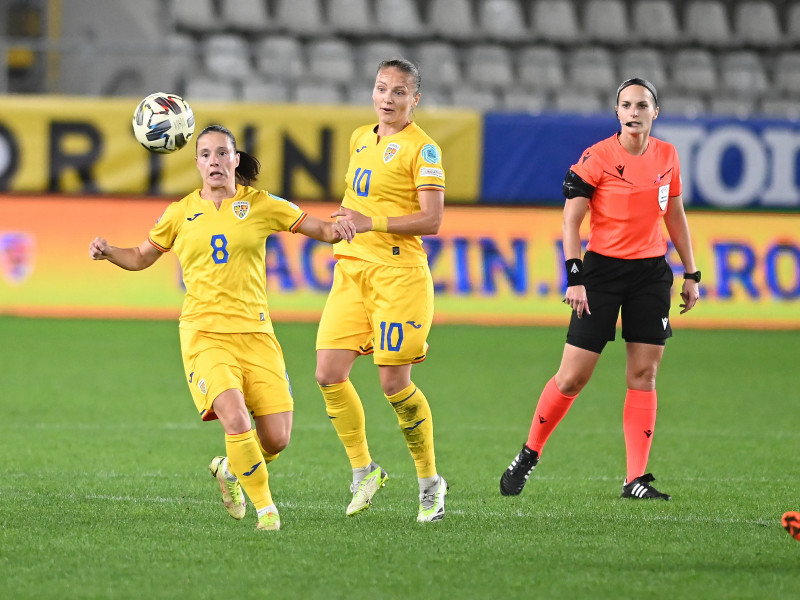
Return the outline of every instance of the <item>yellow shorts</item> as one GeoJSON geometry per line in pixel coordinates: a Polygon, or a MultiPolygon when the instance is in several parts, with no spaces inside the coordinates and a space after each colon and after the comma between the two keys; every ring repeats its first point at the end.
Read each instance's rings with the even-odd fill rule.
{"type": "Polygon", "coordinates": [[[220,393],[228,389],[237,389],[243,392],[247,408],[254,417],[294,410],[292,392],[281,349],[273,333],[217,333],[180,329],[180,338],[184,367],[193,400],[203,420],[208,421],[217,418],[212,409],[212,403],[220,393]]]}
{"type": "Polygon", "coordinates": [[[342,258],[335,264],[333,285],[320,321],[315,349],[344,349],[366,354],[374,353],[374,363],[378,365],[401,365],[419,362],[425,359],[428,347],[426,339],[431,327],[433,315],[433,281],[427,265],[418,267],[393,267],[372,263],[358,259],[342,258]]]}

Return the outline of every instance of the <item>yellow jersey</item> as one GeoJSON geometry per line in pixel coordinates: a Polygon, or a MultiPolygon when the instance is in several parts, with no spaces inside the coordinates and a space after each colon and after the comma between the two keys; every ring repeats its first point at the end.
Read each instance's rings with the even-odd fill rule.
{"type": "MultiPolygon", "coordinates": [[[[411,214],[420,210],[418,191],[430,189],[445,190],[445,180],[440,147],[419,127],[412,123],[398,133],[378,139],[374,124],[361,127],[355,130],[350,139],[350,161],[345,180],[346,186],[342,206],[356,210],[366,215],[391,217],[411,214]]],[[[357,234],[351,243],[339,242],[334,245],[335,257],[350,257],[392,266],[419,266],[427,263],[427,257],[422,247],[421,237],[377,232],[357,234]]]]}
{"type": "Polygon", "coordinates": [[[274,332],[268,311],[265,264],[266,238],[275,231],[290,231],[294,233],[306,217],[306,213],[288,201],[248,186],[237,185],[236,195],[223,201],[218,210],[212,201],[201,198],[199,189],[169,206],[149,234],[149,242],[162,253],[173,248],[181,264],[186,292],[180,319],[180,328],[221,333],[274,332]]]}

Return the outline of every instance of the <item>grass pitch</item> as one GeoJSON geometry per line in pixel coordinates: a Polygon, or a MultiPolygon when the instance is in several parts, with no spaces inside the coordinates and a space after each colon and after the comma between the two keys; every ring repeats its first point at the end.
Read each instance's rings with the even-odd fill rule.
{"type": "Polygon", "coordinates": [[[220,425],[199,422],[182,376],[176,324],[164,322],[41,320],[0,317],[0,443],[3,459],[0,481],[0,578],[3,598],[351,598],[776,598],[796,595],[800,571],[800,545],[780,528],[781,513],[800,508],[800,413],[797,409],[798,332],[680,331],[668,344],[659,379],[659,416],[650,464],[658,488],[673,495],[672,502],[636,502],[618,498],[625,469],[621,417],[624,392],[624,346],[619,340],[608,347],[592,380],[551,439],[522,496],[507,499],[499,494],[498,479],[525,439],[539,390],[558,367],[565,329],[438,326],[431,332],[429,360],[414,368],[414,381],[425,391],[433,407],[439,471],[452,483],[444,522],[415,524],[417,487],[413,466],[370,359],[359,359],[352,377],[365,403],[371,452],[391,476],[370,510],[353,518],[344,517],[350,473],[345,454],[326,416],[314,379],[314,324],[277,324],[297,404],[292,444],[270,468],[272,488],[284,526],[277,534],[256,532],[253,506],[242,523],[228,518],[206,467],[211,457],[225,451],[220,425]]]}

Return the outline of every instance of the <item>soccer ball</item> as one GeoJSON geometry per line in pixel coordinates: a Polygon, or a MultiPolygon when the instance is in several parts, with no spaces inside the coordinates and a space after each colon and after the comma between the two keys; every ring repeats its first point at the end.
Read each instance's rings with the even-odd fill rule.
{"type": "Polygon", "coordinates": [[[136,139],[149,151],[160,153],[170,153],[184,147],[194,134],[195,122],[193,112],[188,103],[178,95],[168,93],[158,92],[148,96],[141,101],[135,110],[132,122],[133,130],[136,139]]]}

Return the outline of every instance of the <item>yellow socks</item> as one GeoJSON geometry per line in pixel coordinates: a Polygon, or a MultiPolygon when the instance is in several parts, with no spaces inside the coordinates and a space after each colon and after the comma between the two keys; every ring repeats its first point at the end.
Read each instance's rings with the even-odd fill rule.
{"type": "Polygon", "coordinates": [[[400,427],[406,439],[408,447],[416,466],[418,478],[423,479],[436,475],[433,435],[433,425],[431,412],[427,399],[420,389],[412,382],[408,387],[393,395],[386,397],[396,412],[400,427]]]}
{"type": "Polygon", "coordinates": [[[364,410],[357,392],[349,379],[339,383],[319,386],[326,404],[327,413],[340,439],[344,446],[352,468],[359,468],[372,463],[366,439],[365,420],[364,410]]]}
{"type": "Polygon", "coordinates": [[[267,507],[273,504],[268,482],[268,476],[265,458],[262,453],[255,431],[251,429],[244,433],[232,435],[226,433],[225,437],[229,471],[238,478],[239,482],[257,510],[267,507]]]}

